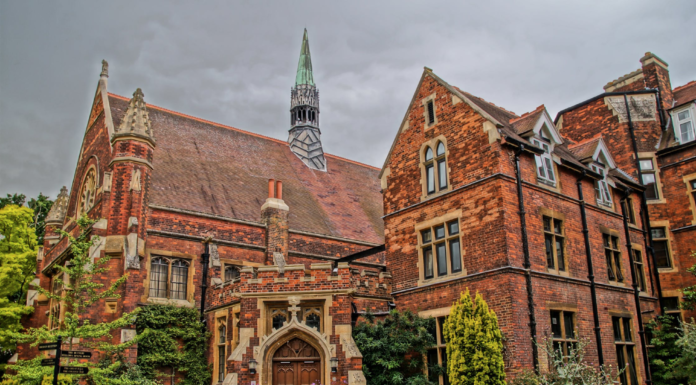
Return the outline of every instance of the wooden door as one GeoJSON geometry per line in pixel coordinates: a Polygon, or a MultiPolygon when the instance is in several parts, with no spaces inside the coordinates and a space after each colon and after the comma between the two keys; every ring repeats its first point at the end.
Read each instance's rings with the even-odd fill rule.
{"type": "Polygon", "coordinates": [[[289,341],[274,353],[272,370],[273,380],[273,385],[309,385],[319,382],[321,377],[321,359],[315,348],[298,338],[289,341]]]}

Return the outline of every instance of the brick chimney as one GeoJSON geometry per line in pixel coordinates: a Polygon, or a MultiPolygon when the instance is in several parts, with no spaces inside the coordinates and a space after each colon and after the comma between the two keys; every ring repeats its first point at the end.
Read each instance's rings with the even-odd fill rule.
{"type": "Polygon", "coordinates": [[[287,259],[288,247],[288,218],[289,208],[282,199],[282,181],[276,181],[271,178],[268,182],[268,197],[261,208],[261,215],[262,221],[266,226],[266,265],[274,265],[274,253],[281,253],[285,259],[287,259]]]}
{"type": "Polygon", "coordinates": [[[663,60],[651,52],[646,52],[644,57],[640,58],[646,88],[655,88],[659,89],[662,102],[662,107],[666,110],[672,107],[673,101],[673,96],[668,67],[668,64],[663,60]]]}

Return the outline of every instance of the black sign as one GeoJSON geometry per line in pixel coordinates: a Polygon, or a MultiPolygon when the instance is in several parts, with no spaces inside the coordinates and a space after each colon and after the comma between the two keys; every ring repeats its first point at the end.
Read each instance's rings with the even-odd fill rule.
{"type": "Polygon", "coordinates": [[[50,343],[45,343],[39,344],[38,348],[40,351],[49,350],[54,350],[58,348],[58,343],[54,342],[50,343]]]}
{"type": "Polygon", "coordinates": [[[55,365],[57,361],[55,358],[50,358],[52,359],[42,359],[41,362],[41,366],[53,366],[55,365]]]}
{"type": "Polygon", "coordinates": [[[75,358],[79,359],[82,358],[86,359],[87,358],[91,358],[92,354],[91,352],[83,351],[62,351],[61,357],[70,358],[75,358]]]}
{"type": "Polygon", "coordinates": [[[87,374],[88,372],[88,368],[86,367],[77,367],[65,366],[61,366],[60,369],[60,373],[67,374],[87,374]]]}

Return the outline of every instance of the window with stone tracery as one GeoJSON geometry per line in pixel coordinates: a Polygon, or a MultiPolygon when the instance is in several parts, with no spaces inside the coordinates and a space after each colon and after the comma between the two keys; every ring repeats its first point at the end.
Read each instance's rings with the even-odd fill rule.
{"type": "MultiPolygon", "coordinates": [[[[49,330],[57,329],[60,327],[62,319],[61,320],[62,314],[62,300],[55,298],[50,300],[49,313],[49,330]]],[[[56,276],[53,276],[51,284],[51,294],[62,297],[63,291],[63,284],[59,282],[56,276]]]]}
{"type": "MultiPolygon", "coordinates": [[[[322,333],[322,329],[323,312],[321,303],[313,300],[312,302],[300,304],[297,308],[297,320],[322,333]]],[[[292,313],[290,308],[290,304],[286,302],[287,303],[275,303],[269,307],[267,313],[269,315],[267,323],[269,332],[282,328],[286,322],[290,322],[292,318],[292,313]]]]}
{"type": "Polygon", "coordinates": [[[79,199],[80,199],[77,212],[78,216],[88,212],[94,206],[96,191],[96,172],[95,168],[90,168],[85,177],[82,186],[80,190],[79,199]]]}

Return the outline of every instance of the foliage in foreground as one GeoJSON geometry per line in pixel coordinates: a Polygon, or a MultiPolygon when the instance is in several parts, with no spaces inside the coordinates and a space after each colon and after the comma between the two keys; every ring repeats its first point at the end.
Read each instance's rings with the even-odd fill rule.
{"type": "MultiPolygon", "coordinates": [[[[29,328],[24,333],[9,332],[15,342],[35,346],[43,342],[55,342],[59,336],[66,342],[69,350],[78,347],[94,348],[104,353],[99,365],[89,362],[78,362],[69,359],[61,360],[63,365],[90,367],[89,374],[84,377],[88,383],[113,385],[128,385],[132,383],[123,374],[130,372],[122,360],[113,359],[131,345],[137,343],[137,339],[126,343],[118,344],[111,344],[112,333],[133,323],[135,312],[128,313],[113,321],[93,324],[85,316],[90,307],[99,305],[101,301],[107,298],[120,298],[116,291],[128,276],[123,276],[107,286],[100,282],[100,278],[108,271],[108,257],[91,259],[89,251],[97,237],[90,238],[90,229],[95,222],[84,215],[77,220],[80,233],[75,237],[68,233],[61,231],[62,236],[69,239],[70,258],[64,266],[57,264],[54,281],[62,289],[58,292],[51,292],[37,286],[37,290],[52,301],[59,301],[65,310],[62,321],[57,315],[49,314],[49,323],[61,326],[49,330],[48,325],[37,328],[29,328]]],[[[31,360],[21,360],[11,367],[16,373],[4,377],[29,385],[39,385],[48,377],[52,379],[52,367],[40,367],[40,356],[31,360]]],[[[74,380],[79,376],[68,375],[74,380]]]]}
{"type": "Polygon", "coordinates": [[[587,338],[579,340],[577,346],[570,346],[567,356],[564,356],[560,350],[554,350],[552,338],[546,338],[543,342],[537,344],[539,351],[545,353],[550,364],[549,371],[540,370],[539,375],[530,369],[523,372],[510,382],[510,385],[617,385],[619,376],[623,371],[613,370],[611,366],[605,367],[597,368],[585,362],[585,349],[590,342],[587,338]]]}
{"type": "Polygon", "coordinates": [[[490,309],[481,295],[477,293],[474,302],[468,290],[461,294],[459,301],[454,304],[444,325],[444,333],[447,343],[447,370],[450,385],[476,385],[480,384],[505,385],[505,376],[503,354],[503,338],[502,333],[498,326],[497,317],[494,311],[490,309]]]}
{"type": "Polygon", "coordinates": [[[34,230],[30,227],[33,222],[33,214],[31,209],[11,204],[0,209],[0,350],[9,351],[14,350],[14,344],[10,338],[10,333],[21,331],[21,317],[32,312],[33,308],[25,305],[28,286],[34,277],[37,249],[36,236],[34,230]]]}
{"type": "Polygon", "coordinates": [[[212,373],[206,357],[207,344],[211,334],[207,332],[205,326],[200,320],[200,314],[196,309],[161,305],[153,305],[142,309],[137,318],[135,324],[138,335],[138,366],[144,377],[154,379],[158,376],[174,376],[177,372],[184,372],[185,376],[178,384],[185,385],[202,385],[211,383],[212,373]],[[158,369],[168,369],[164,372],[158,372],[158,369]]]}
{"type": "MultiPolygon", "coordinates": [[[[409,311],[402,313],[393,309],[383,321],[374,321],[374,317],[368,314],[365,321],[360,321],[353,330],[353,337],[363,356],[363,371],[369,385],[421,385],[432,384],[427,378],[424,372],[425,364],[423,358],[426,354],[428,349],[435,344],[435,338],[429,331],[435,329],[435,319],[424,319],[409,311]]],[[[428,370],[439,370],[436,366],[428,370]]]]}

